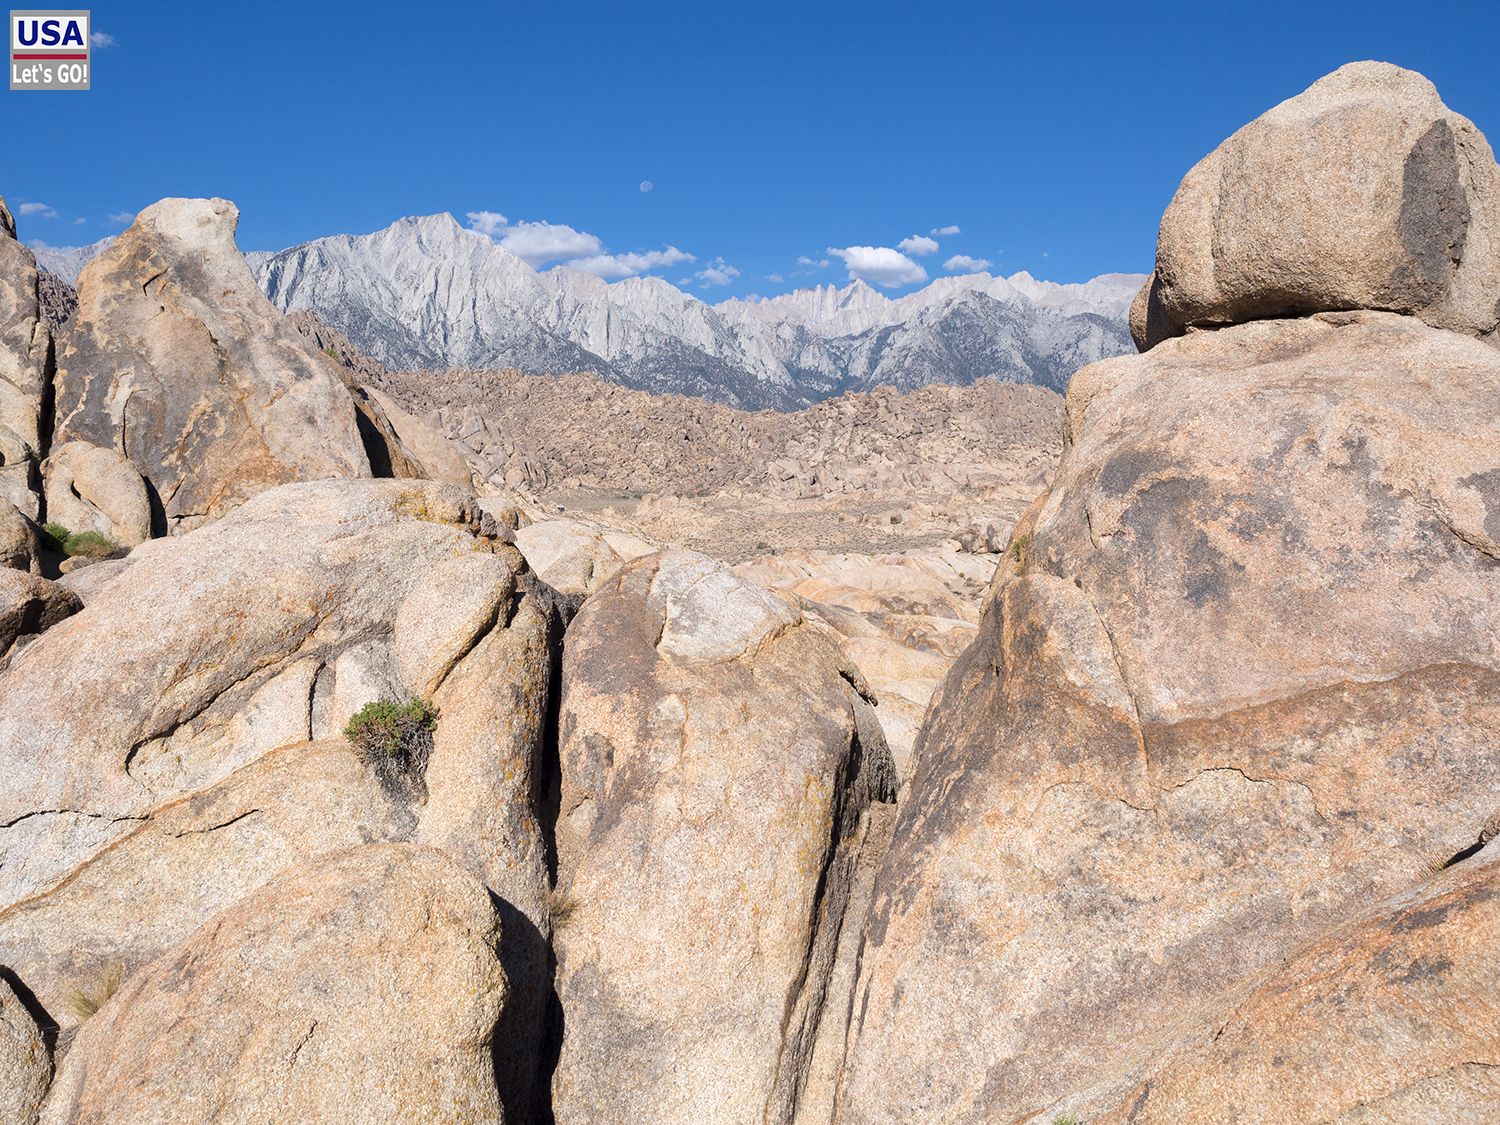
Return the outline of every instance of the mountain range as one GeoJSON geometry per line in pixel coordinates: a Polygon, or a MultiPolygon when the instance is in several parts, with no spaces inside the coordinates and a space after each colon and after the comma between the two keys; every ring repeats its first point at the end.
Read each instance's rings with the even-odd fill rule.
{"type": "MultiPolygon", "coordinates": [[[[325,236],[275,253],[246,253],[263,291],[285,313],[305,308],[346,334],[356,347],[395,370],[514,367],[532,374],[590,370],[618,384],[649,391],[685,393],[748,409],[796,409],[844,392],[891,385],[905,391],[932,384],[966,385],[982,377],[1063,389],[1074,370],[1099,358],[1133,351],[1125,316],[1143,275],[1111,274],[1071,286],[1036,280],[1023,271],[1008,278],[981,273],[941,278],[903,297],[890,299],[862,281],[799,290],[769,299],[730,299],[711,306],[659,277],[645,276],[611,282],[565,265],[539,271],[486,236],[444,214],[404,218],[373,234],[325,236]]],[[[108,240],[80,249],[35,248],[39,263],[70,282],[108,240]]]]}

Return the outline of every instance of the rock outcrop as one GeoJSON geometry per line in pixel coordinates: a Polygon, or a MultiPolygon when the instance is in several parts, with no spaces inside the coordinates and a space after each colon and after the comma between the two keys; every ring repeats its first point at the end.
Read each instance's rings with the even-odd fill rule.
{"type": "MultiPolygon", "coordinates": [[[[973,1123],[1001,1120],[1322,1120],[1365,1106],[1366,1120],[1464,1120],[1492,1103],[1492,997],[1500,964],[1489,942],[1492,861],[1473,853],[1493,834],[1500,766],[1492,751],[1500,725],[1500,351],[1474,337],[1485,325],[1458,316],[1485,286],[1486,219],[1468,225],[1473,255],[1413,314],[1351,310],[1280,320],[1307,307],[1285,304],[1283,231],[1320,230],[1317,203],[1278,195],[1321,144],[1329,175],[1389,183],[1417,142],[1432,126],[1407,105],[1411,137],[1361,99],[1325,118],[1327,99],[1383,76],[1396,92],[1428,88],[1394,68],[1354,67],[1338,74],[1226,144],[1218,216],[1240,233],[1163,231],[1162,284],[1171,281],[1178,238],[1223,262],[1269,263],[1270,273],[1245,269],[1211,317],[1254,321],[1165,340],[1144,355],[1095,363],[1072,379],[1058,478],[1020,521],[994,581],[978,637],[940,688],[918,741],[916,772],[876,882],[839,1097],[839,1121],[973,1123]],[[1254,163],[1278,145],[1293,173],[1254,163]]],[[[1415,195],[1408,256],[1447,255],[1440,197],[1415,195]]],[[[1450,121],[1475,216],[1495,170],[1481,139],[1450,121]]],[[[1319,268],[1349,283],[1329,303],[1375,303],[1359,270],[1330,255],[1319,268]]],[[[1346,201],[1359,236],[1400,215],[1400,194],[1389,213],[1364,196],[1346,201]]],[[[1202,167],[1192,172],[1173,209],[1198,192],[1202,167]]],[[[1375,261],[1380,243],[1350,239],[1375,261]]]]}
{"type": "Polygon", "coordinates": [[[849,661],[862,672],[877,701],[876,709],[902,783],[910,780],[916,735],[933,693],[955,660],[974,639],[983,593],[996,568],[994,559],[953,550],[951,546],[915,550],[893,555],[868,556],[792,550],[758,558],[735,567],[736,574],[762,585],[795,594],[806,612],[830,625],[842,638],[841,645],[849,661]]]}
{"type": "Polygon", "coordinates": [[[563,675],[557,901],[557,991],[564,1014],[561,1054],[553,1080],[553,1107],[558,1123],[648,1120],[659,1122],[794,1121],[801,1106],[832,1094],[809,1083],[821,1020],[840,1038],[848,1008],[828,992],[842,931],[868,859],[869,805],[893,796],[892,768],[880,730],[831,638],[788,600],[752,585],[700,555],[669,552],[633,562],[585,603],[569,633],[563,675]]]}
{"type": "Polygon", "coordinates": [[[41,318],[38,297],[38,276],[33,253],[17,241],[14,218],[0,197],[0,497],[34,519],[39,515],[36,464],[46,451],[54,360],[51,334],[41,318]]]}
{"type": "Polygon", "coordinates": [[[0,669],[4,668],[7,658],[21,645],[79,611],[83,604],[76,594],[57,583],[23,570],[7,567],[0,569],[0,669]]]}
{"type": "Polygon", "coordinates": [[[167,530],[186,530],[220,516],[267,487],[299,480],[372,475],[352,400],[335,371],[265,299],[233,241],[238,212],[225,200],[166,199],[142,211],[132,226],[85,268],[79,282],[79,309],[58,360],[55,442],[84,441],[123,453],[153,488],[167,530]]]}
{"type": "Polygon", "coordinates": [[[469,488],[474,480],[474,473],[458,446],[430,425],[408,413],[386,393],[373,386],[365,386],[357,389],[386,419],[401,451],[414,467],[408,475],[469,488]]]}
{"type": "Polygon", "coordinates": [[[1322,939],[1230,998],[1207,1027],[1147,1065],[1130,1090],[1077,1099],[1071,1109],[1090,1122],[1149,1125],[1194,1121],[1345,1121],[1434,1125],[1486,1119],[1500,1103],[1500,966],[1494,951],[1500,936],[1500,851],[1492,847],[1322,939]]]}
{"type": "Polygon", "coordinates": [[[591,594],[611,580],[628,561],[656,552],[657,547],[637,537],[603,526],[588,524],[576,519],[550,518],[528,523],[515,531],[516,544],[532,568],[550,585],[562,592],[577,595],[591,594]]]}
{"type": "Polygon", "coordinates": [[[0,976],[0,1119],[18,1125],[33,1125],[52,1076],[52,1060],[42,1033],[34,1018],[4,978],[0,976]]]}
{"type": "Polygon", "coordinates": [[[67,326],[77,311],[78,302],[77,291],[73,285],[38,265],[38,291],[39,315],[42,322],[55,336],[67,326]]]}
{"type": "Polygon", "coordinates": [[[9,501],[0,498],[0,568],[11,568],[37,574],[42,547],[40,529],[9,501]]]}
{"type": "Polygon", "coordinates": [[[152,508],[146,484],[131,462],[116,451],[80,441],[69,441],[53,448],[42,469],[48,521],[61,524],[71,532],[95,531],[126,547],[136,546],[152,536],[152,508]]]}
{"type": "Polygon", "coordinates": [[[298,310],[289,314],[286,322],[335,365],[356,403],[362,432],[375,476],[414,477],[469,487],[473,479],[473,472],[459,447],[425,422],[410,415],[378,386],[390,377],[384,366],[360,353],[342,333],[326,325],[310,310],[298,310]]]}
{"type": "Polygon", "coordinates": [[[362,386],[380,382],[388,373],[384,366],[357,350],[344,334],[326,324],[311,310],[300,309],[287,313],[287,322],[311,342],[319,351],[350,371],[355,381],[362,386]]]}
{"type": "Polygon", "coordinates": [[[1156,271],[1132,312],[1132,331],[1143,350],[1187,326],[1216,325],[1345,309],[1389,310],[1416,316],[1433,325],[1479,336],[1492,335],[1500,321],[1500,177],[1491,147],[1473,123],[1445,107],[1431,83],[1421,75],[1385,63],[1363,62],[1346,65],[1242,128],[1189,172],[1161,220],[1156,271]]]}
{"type": "Polygon", "coordinates": [[[202,926],[190,938],[135,974],[87,1023],[62,1065],[41,1116],[45,1125],[126,1122],[180,1125],[218,1121],[502,1121],[490,1044],[507,988],[495,955],[502,929],[485,887],[458,863],[435,850],[407,845],[378,845],[341,852],[288,873],[202,926]]]}
{"type": "Polygon", "coordinates": [[[477,874],[499,899],[507,936],[501,955],[512,984],[501,1095],[523,1115],[533,1090],[546,996],[546,846],[538,814],[546,719],[561,620],[551,603],[533,592],[519,553],[492,536],[495,525],[464,492],[427,482],[325,481],[270,489],[205,529],[140,546],[90,595],[88,610],[29,645],[0,677],[0,960],[16,967],[47,1010],[60,1016],[70,988],[115,963],[131,970],[287,866],[354,842],[409,839],[440,846],[477,874]],[[337,736],[363,703],[427,697],[439,713],[426,769],[393,789],[345,748],[298,744],[337,736]],[[127,900],[109,905],[129,871],[127,900]]]}

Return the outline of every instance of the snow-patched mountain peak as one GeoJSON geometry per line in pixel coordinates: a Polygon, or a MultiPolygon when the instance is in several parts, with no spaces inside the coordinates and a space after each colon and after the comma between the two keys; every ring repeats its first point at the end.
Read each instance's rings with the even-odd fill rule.
{"type": "MultiPolygon", "coordinates": [[[[589,370],[632,388],[697,395],[745,408],[794,409],[842,392],[889,384],[907,390],[934,383],[966,384],[985,376],[1062,388],[1075,369],[1096,359],[1133,350],[1125,321],[1129,301],[1144,279],[1139,275],[1105,275],[1082,284],[1060,285],[1017,273],[1006,279],[983,273],[944,277],[894,300],[862,281],[802,289],[764,300],[731,299],[711,306],[658,276],[643,276],[612,282],[562,264],[540,272],[490,238],[442,214],[403,218],[372,234],[329,236],[276,252],[245,255],[269,299],[285,312],[309,308],[371,356],[398,370],[513,367],[535,373],[589,370]]],[[[76,275],[93,247],[53,253],[79,255],[57,263],[76,275]]]]}
{"type": "Polygon", "coordinates": [[[893,301],[861,280],[800,290],[762,301],[732,299],[710,306],[659,277],[645,275],[611,283],[565,265],[538,272],[488,238],[441,214],[402,220],[374,234],[314,240],[255,263],[265,291],[285,312],[308,307],[377,359],[395,368],[512,366],[537,373],[588,369],[628,386],[698,395],[742,407],[791,409],[848,390],[890,383],[905,389],[937,382],[965,384],[983,376],[1062,387],[1076,366],[1131,349],[1120,292],[1140,286],[1103,279],[1061,287],[1020,274],[1008,280],[984,274],[948,277],[893,301]]]}

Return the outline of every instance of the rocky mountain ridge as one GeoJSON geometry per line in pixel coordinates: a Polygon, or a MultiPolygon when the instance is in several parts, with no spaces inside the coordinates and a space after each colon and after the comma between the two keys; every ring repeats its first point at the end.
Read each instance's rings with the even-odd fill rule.
{"type": "MultiPolygon", "coordinates": [[[[862,282],[800,290],[763,301],[732,299],[710,306],[656,276],[609,282],[563,265],[540,272],[482,234],[462,227],[448,214],[402,219],[371,235],[326,237],[275,253],[246,254],[265,292],[282,312],[309,311],[345,334],[362,353],[396,370],[516,368],[535,375],[590,370],[618,384],[659,393],[684,393],[748,409],[794,409],[846,392],[890,385],[905,391],[936,384],[964,385],[985,377],[1063,390],[1071,372],[1090,361],[1129,350],[1126,313],[1142,277],[1112,273],[1081,284],[1059,285],[1019,273],[1007,278],[982,273],[944,278],[894,300],[862,282]]],[[[38,265],[69,283],[112,239],[86,248],[38,248],[38,265]]]]}
{"type": "Polygon", "coordinates": [[[33,241],[29,245],[37,266],[75,289],[84,267],[116,241],[116,236],[111,235],[87,245],[76,247],[56,247],[40,241],[33,241]]]}
{"type": "Polygon", "coordinates": [[[1115,274],[1078,286],[1047,286],[1021,274],[1009,280],[982,274],[946,279],[891,301],[858,280],[843,289],[804,290],[764,302],[729,301],[710,306],[658,277],[636,277],[613,283],[561,265],[540,273],[492,241],[445,214],[401,220],[372,235],[325,238],[253,260],[265,292],[282,311],[309,309],[387,367],[403,369],[516,368],[533,373],[591,370],[616,383],[650,391],[689,394],[747,408],[793,409],[842,392],[889,384],[905,390],[939,382],[961,385],[985,376],[1061,389],[1069,373],[1084,362],[1126,350],[1124,315],[1140,280],[1115,274]]]}

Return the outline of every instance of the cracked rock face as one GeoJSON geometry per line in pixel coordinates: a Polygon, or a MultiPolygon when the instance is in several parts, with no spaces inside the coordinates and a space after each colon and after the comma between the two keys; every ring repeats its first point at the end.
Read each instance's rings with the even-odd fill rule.
{"type": "MultiPolygon", "coordinates": [[[[917,770],[875,885],[841,1093],[841,1121],[974,1123],[1062,1113],[1070,1091],[1144,1081],[1146,1057],[1175,1039],[1174,1025],[1209,1019],[1236,988],[1380,902],[1401,895],[1474,844],[1498,808],[1500,711],[1500,355],[1486,344],[1394,314],[1361,312],[1199,333],[1080,371],[1069,390],[1065,455],[1055,483],[1022,520],[993,587],[979,636],[941,688],[916,749],[917,770]]],[[[1343,1091],[1353,1097],[1365,1079],[1349,1073],[1343,1091]]]]}
{"type": "Polygon", "coordinates": [[[1195,1029],[1137,1075],[1133,1086],[1078,1098],[1068,1108],[1082,1120],[1110,1125],[1172,1125],[1186,1121],[1343,1121],[1397,1125],[1433,1125],[1480,1120],[1500,1102],[1500,977],[1494,952],[1500,939],[1500,849],[1491,848],[1376,908],[1270,970],[1231,997],[1206,1025],[1195,1029]]]}
{"type": "Polygon", "coordinates": [[[42,321],[38,296],[38,274],[32,252],[16,240],[16,225],[4,201],[0,197],[0,499],[7,500],[31,518],[38,516],[36,462],[46,447],[45,410],[53,376],[53,347],[51,334],[42,321]]]}
{"type": "MultiPolygon", "coordinates": [[[[88,608],[28,645],[0,678],[0,905],[49,889],[160,806],[215,785],[274,747],[338,734],[355,708],[378,697],[401,701],[434,685],[404,682],[396,656],[400,609],[428,574],[455,557],[483,555],[502,567],[501,545],[478,536],[478,510],[463,492],[420,482],[330,481],[288,486],[262,494],[225,519],[184,537],[151,541],[134,551],[123,568],[90,596],[88,608]]],[[[503,635],[512,607],[454,619],[432,612],[423,623],[431,643],[445,645],[450,669],[455,645],[476,646],[476,633],[493,624],[503,635]]],[[[514,675],[545,677],[547,656],[518,652],[514,675]]],[[[543,625],[527,618],[528,645],[545,644],[543,625]]]]}
{"type": "Polygon", "coordinates": [[[58,360],[55,442],[81,440],[123,453],[157,493],[167,530],[188,529],[218,517],[267,487],[299,480],[368,477],[372,473],[358,427],[354,402],[335,370],[265,299],[233,241],[238,211],[226,200],[166,199],[142,211],[132,226],[86,267],[79,281],[79,309],[58,360]]]}
{"type": "Polygon", "coordinates": [[[560,723],[561,809],[558,822],[557,991],[564,1013],[563,1042],[552,1088],[557,1121],[790,1122],[830,1092],[810,1082],[820,1027],[831,1024],[837,1044],[847,1017],[847,995],[832,987],[839,939],[866,875],[870,802],[893,796],[893,769],[878,725],[826,629],[804,618],[789,600],[760,589],[698,554],[676,550],[630,563],[585,604],[567,635],[560,723]]]}
{"type": "Polygon", "coordinates": [[[1187,174],[1160,223],[1156,272],[1131,311],[1132,333],[1142,350],[1193,325],[1216,325],[1345,309],[1375,309],[1409,313],[1437,326],[1477,335],[1491,335],[1500,321],[1500,174],[1488,142],[1470,121],[1446,108],[1426,77],[1385,63],[1362,62],[1346,65],[1239,130],[1187,174]]]}
{"type": "Polygon", "coordinates": [[[341,738],[274,749],[213,787],[161,806],[127,826],[129,831],[73,871],[63,884],[0,912],[0,961],[18,974],[46,1011],[67,1031],[81,1022],[68,1004],[75,990],[86,994],[113,971],[132,973],[184,940],[208,918],[261,886],[275,873],[327,853],[373,841],[410,839],[415,825],[414,812],[387,794],[374,774],[341,738]]]}
{"type": "Polygon", "coordinates": [[[511,990],[496,1048],[500,1098],[523,1120],[535,1085],[546,1000],[547,853],[535,806],[558,627],[514,549],[483,533],[494,526],[465,492],[427,482],[329,481],[273,488],[205,529],[139,546],[95,591],[67,633],[54,629],[24,649],[0,678],[0,963],[15,968],[57,1023],[72,1026],[67,997],[115,968],[132,973],[281,871],[359,843],[409,840],[443,849],[495,893],[506,927],[499,955],[511,990]],[[391,787],[339,737],[351,715],[367,702],[426,698],[439,714],[425,772],[391,787]]]}
{"type": "Polygon", "coordinates": [[[338,853],[294,869],[200,927],[192,936],[132,976],[87,1024],[60,1068],[41,1117],[49,1125],[129,1121],[147,1125],[223,1121],[501,1121],[490,1041],[508,988],[495,954],[502,933],[487,889],[460,864],[436,850],[410,845],[374,845],[338,853]]]}

